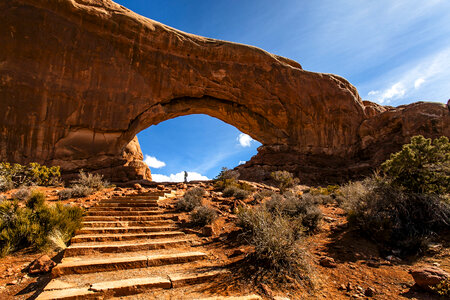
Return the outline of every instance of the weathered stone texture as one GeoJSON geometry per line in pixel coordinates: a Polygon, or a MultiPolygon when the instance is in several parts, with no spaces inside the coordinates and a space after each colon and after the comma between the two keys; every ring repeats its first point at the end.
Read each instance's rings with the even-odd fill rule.
{"type": "Polygon", "coordinates": [[[415,104],[398,108],[384,107],[361,100],[355,87],[339,76],[304,71],[298,63],[254,47],[210,39],[185,33],[138,15],[109,0],[12,0],[0,2],[0,113],[0,159],[24,163],[32,161],[60,165],[68,173],[81,169],[101,171],[114,181],[150,178],[135,136],[141,130],[174,117],[197,113],[207,114],[233,125],[263,144],[260,154],[240,168],[245,178],[256,178],[254,174],[262,173],[260,180],[268,176],[264,172],[278,168],[289,169],[305,178],[331,178],[354,173],[375,165],[413,135],[419,133],[429,136],[449,135],[449,113],[444,104],[415,104]]]}

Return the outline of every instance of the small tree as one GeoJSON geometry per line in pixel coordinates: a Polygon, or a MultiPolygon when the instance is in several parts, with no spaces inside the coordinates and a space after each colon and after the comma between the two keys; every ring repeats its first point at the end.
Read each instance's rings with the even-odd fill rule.
{"type": "Polygon", "coordinates": [[[277,182],[281,193],[283,194],[285,192],[290,188],[298,184],[299,183],[299,179],[294,177],[292,173],[285,171],[276,171],[271,173],[271,177],[277,182]]]}
{"type": "Polygon", "coordinates": [[[420,135],[412,138],[410,144],[404,145],[401,151],[391,155],[390,159],[382,164],[382,168],[386,175],[391,178],[393,184],[402,187],[411,192],[420,193],[427,193],[444,194],[450,192],[450,146],[449,139],[444,136],[434,140],[424,138],[420,135]]]}

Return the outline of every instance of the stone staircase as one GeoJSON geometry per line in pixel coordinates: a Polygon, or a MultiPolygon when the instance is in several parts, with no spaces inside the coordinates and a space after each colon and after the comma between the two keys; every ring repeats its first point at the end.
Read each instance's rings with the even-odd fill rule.
{"type": "Polygon", "coordinates": [[[169,190],[141,195],[107,199],[100,202],[97,206],[90,208],[83,221],[83,226],[71,240],[71,245],[65,250],[63,259],[52,271],[52,279],[36,299],[101,299],[145,293],[155,289],[170,289],[205,282],[227,272],[216,266],[217,262],[205,252],[194,248],[195,236],[187,235],[176,227],[177,216],[175,211],[161,208],[157,202],[173,195],[169,190]]]}

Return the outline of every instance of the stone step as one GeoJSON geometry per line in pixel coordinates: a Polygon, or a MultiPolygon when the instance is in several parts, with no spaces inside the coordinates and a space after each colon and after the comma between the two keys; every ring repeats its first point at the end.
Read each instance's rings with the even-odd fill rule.
{"type": "Polygon", "coordinates": [[[171,220],[164,220],[146,221],[138,220],[136,221],[85,221],[81,224],[86,228],[92,228],[113,227],[127,227],[148,226],[169,225],[175,223],[171,220]]]}
{"type": "Polygon", "coordinates": [[[146,203],[138,202],[140,203],[128,202],[124,202],[120,203],[114,202],[100,202],[96,207],[112,208],[115,207],[129,207],[127,208],[136,207],[158,207],[158,203],[146,203]]]}
{"type": "Polygon", "coordinates": [[[122,196],[120,197],[114,196],[108,199],[104,200],[105,201],[119,201],[117,202],[123,201],[127,201],[131,200],[133,201],[137,200],[148,201],[154,201],[161,200],[165,199],[165,197],[160,195],[132,195],[128,196],[122,196]]]}
{"type": "MultiPolygon", "coordinates": [[[[242,296],[217,296],[202,298],[196,298],[196,300],[262,300],[262,297],[258,295],[254,294],[250,295],[242,296]]],[[[283,299],[285,298],[281,298],[279,299],[283,299]]]]}
{"type": "Polygon", "coordinates": [[[94,210],[90,209],[87,213],[87,216],[131,216],[152,215],[158,215],[166,213],[166,211],[160,210],[152,210],[132,211],[119,211],[99,210],[94,210]]]}
{"type": "Polygon", "coordinates": [[[99,294],[89,289],[89,287],[82,288],[74,288],[54,290],[45,291],[38,296],[35,300],[47,300],[58,299],[73,300],[96,299],[100,299],[99,294]]]}
{"type": "Polygon", "coordinates": [[[167,231],[165,232],[138,233],[130,234],[104,234],[100,235],[96,234],[76,235],[71,240],[71,244],[89,242],[101,242],[122,241],[126,241],[142,239],[149,239],[172,238],[185,236],[185,232],[175,231],[167,231]]]}
{"type": "Polygon", "coordinates": [[[123,207],[118,207],[98,206],[94,206],[89,209],[89,211],[93,212],[98,211],[121,211],[125,212],[138,211],[153,211],[160,210],[159,207],[155,206],[147,207],[149,206],[143,206],[123,207]]]}
{"type": "Polygon", "coordinates": [[[109,222],[114,221],[148,221],[169,220],[176,220],[177,218],[176,216],[170,215],[142,215],[138,216],[87,216],[82,219],[86,222],[105,221],[109,222]]]}
{"type": "Polygon", "coordinates": [[[65,261],[65,259],[52,270],[52,277],[54,278],[69,274],[82,274],[100,272],[149,267],[184,263],[204,259],[208,256],[202,252],[185,252],[183,253],[175,253],[156,255],[142,255],[122,257],[111,257],[100,259],[84,258],[81,260],[72,260],[65,261]]]}
{"type": "Polygon", "coordinates": [[[82,234],[108,234],[131,233],[144,233],[155,232],[170,231],[174,231],[178,230],[178,227],[172,226],[153,226],[149,227],[113,227],[95,228],[91,228],[85,227],[81,229],[76,231],[75,235],[82,234]]]}
{"type": "Polygon", "coordinates": [[[96,253],[115,253],[132,252],[148,250],[168,249],[182,246],[187,244],[190,241],[186,239],[179,239],[177,240],[147,241],[143,243],[131,242],[111,244],[88,244],[90,245],[76,243],[78,244],[73,244],[64,250],[64,257],[71,257],[75,256],[88,255],[96,253]]]}
{"type": "MultiPolygon", "coordinates": [[[[81,288],[59,288],[58,284],[51,284],[59,279],[54,279],[45,287],[44,291],[37,299],[45,300],[50,299],[83,299],[83,297],[92,297],[96,296],[100,299],[105,298],[126,296],[139,294],[154,289],[170,289],[188,285],[202,283],[229,272],[221,270],[215,270],[217,271],[202,272],[186,274],[181,273],[175,274],[167,274],[164,276],[155,276],[132,278],[118,280],[97,282],[81,288]],[[73,298],[75,296],[80,298],[73,298]]],[[[233,298],[238,299],[253,300],[262,298],[233,298]]]]}
{"type": "Polygon", "coordinates": [[[124,198],[109,198],[111,199],[106,199],[101,201],[100,203],[158,203],[159,201],[159,199],[142,199],[124,198]]]}

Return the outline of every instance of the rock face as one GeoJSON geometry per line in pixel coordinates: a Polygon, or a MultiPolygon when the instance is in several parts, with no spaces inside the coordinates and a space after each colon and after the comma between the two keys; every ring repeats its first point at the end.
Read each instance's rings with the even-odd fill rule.
{"type": "Polygon", "coordinates": [[[136,134],[150,126],[178,116],[201,113],[216,117],[238,128],[263,144],[256,156],[246,164],[239,167],[241,178],[266,180],[271,170],[286,169],[309,181],[341,178],[353,175],[376,165],[416,133],[431,136],[450,135],[449,112],[444,104],[420,103],[394,108],[361,101],[356,88],[339,76],[306,71],[296,62],[266,52],[258,48],[196,36],[179,31],[138,15],[110,0],[11,0],[0,2],[0,125],[0,160],[24,163],[34,161],[49,165],[60,165],[65,173],[73,173],[80,169],[103,172],[109,180],[150,179],[150,172],[143,162],[136,134]]]}

